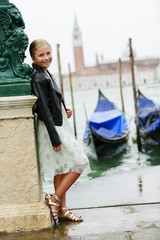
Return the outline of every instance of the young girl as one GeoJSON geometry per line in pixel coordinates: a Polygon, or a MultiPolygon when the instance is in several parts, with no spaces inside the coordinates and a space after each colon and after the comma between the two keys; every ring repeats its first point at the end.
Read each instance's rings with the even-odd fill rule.
{"type": "Polygon", "coordinates": [[[34,70],[31,83],[32,85],[32,93],[39,98],[38,99],[34,107],[34,111],[38,116],[38,131],[39,153],[41,172],[44,181],[51,176],[54,177],[54,188],[52,193],[46,195],[45,200],[50,209],[55,224],[58,225],[58,220],[68,220],[78,222],[84,221],[83,219],[71,213],[66,206],[66,192],[78,178],[86,167],[90,172],[89,162],[88,159],[73,136],[72,130],[68,122],[67,117],[70,118],[72,114],[71,110],[66,108],[64,102],[61,92],[57,85],[53,76],[48,70],[48,68],[52,61],[52,52],[50,44],[46,41],[42,39],[39,39],[32,42],[30,46],[30,54],[33,61],[33,66],[34,70]]]}

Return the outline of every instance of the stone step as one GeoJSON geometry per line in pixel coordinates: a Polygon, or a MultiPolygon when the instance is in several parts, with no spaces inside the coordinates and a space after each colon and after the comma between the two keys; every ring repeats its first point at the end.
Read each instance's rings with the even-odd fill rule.
{"type": "Polygon", "coordinates": [[[35,202],[37,203],[18,204],[0,205],[0,232],[6,232],[25,231],[38,230],[43,229],[50,228],[51,223],[50,216],[49,208],[44,203],[40,202],[35,202]]]}

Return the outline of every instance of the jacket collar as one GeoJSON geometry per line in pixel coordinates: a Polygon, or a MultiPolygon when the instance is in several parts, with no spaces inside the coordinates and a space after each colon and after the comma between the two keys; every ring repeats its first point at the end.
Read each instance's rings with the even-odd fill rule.
{"type": "MultiPolygon", "coordinates": [[[[53,75],[47,70],[52,79],[51,83],[52,85],[52,86],[56,92],[62,95],[62,94],[55,81],[55,79],[53,75]]],[[[51,80],[49,77],[41,67],[36,64],[35,63],[34,69],[45,74],[45,77],[51,80]]]]}
{"type": "Polygon", "coordinates": [[[41,67],[34,63],[34,69],[38,71],[44,72],[44,71],[41,67]]]}
{"type": "MultiPolygon", "coordinates": [[[[42,72],[49,78],[48,76],[42,68],[36,64],[34,65],[34,69],[40,72],[42,72]]],[[[55,80],[54,76],[47,70],[47,71],[53,80],[55,80]]]]}

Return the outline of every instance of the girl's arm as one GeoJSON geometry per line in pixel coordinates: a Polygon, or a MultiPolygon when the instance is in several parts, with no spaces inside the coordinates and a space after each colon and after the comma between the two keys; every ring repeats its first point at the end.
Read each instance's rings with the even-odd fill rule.
{"type": "Polygon", "coordinates": [[[72,110],[67,108],[66,107],[63,96],[62,97],[62,102],[66,112],[67,117],[70,118],[72,115],[72,110]]]}
{"type": "Polygon", "coordinates": [[[70,109],[66,109],[66,114],[69,119],[72,115],[72,110],[70,109]]]}
{"type": "Polygon", "coordinates": [[[51,114],[49,106],[48,91],[47,81],[42,79],[35,80],[37,81],[31,80],[34,82],[32,82],[35,94],[38,98],[37,105],[38,105],[38,109],[40,113],[40,115],[48,131],[49,136],[53,147],[57,147],[57,146],[61,145],[61,141],[59,136],[56,130],[52,115],[51,114]]]}
{"type": "Polygon", "coordinates": [[[58,152],[61,150],[61,145],[55,147],[53,147],[53,151],[54,149],[57,153],[58,152]]]}

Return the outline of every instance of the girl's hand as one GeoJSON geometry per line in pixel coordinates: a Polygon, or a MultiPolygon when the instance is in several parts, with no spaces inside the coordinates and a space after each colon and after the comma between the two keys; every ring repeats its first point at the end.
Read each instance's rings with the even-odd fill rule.
{"type": "Polygon", "coordinates": [[[71,109],[67,109],[66,112],[67,117],[70,118],[72,115],[72,110],[71,109]]]}
{"type": "Polygon", "coordinates": [[[58,152],[61,150],[61,145],[57,145],[59,146],[53,147],[53,151],[54,149],[57,153],[58,152]]]}

